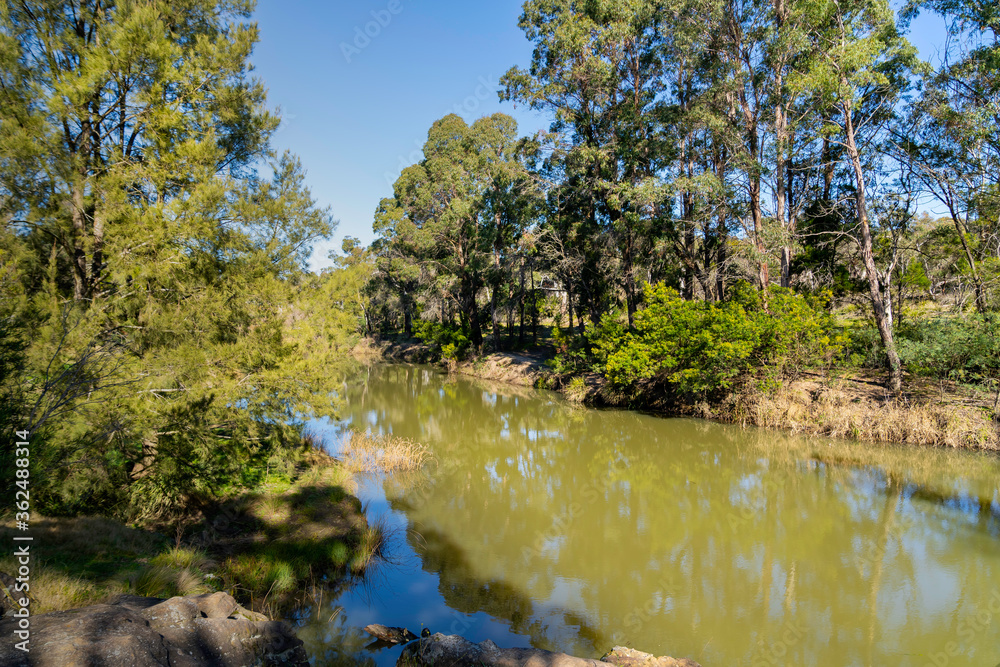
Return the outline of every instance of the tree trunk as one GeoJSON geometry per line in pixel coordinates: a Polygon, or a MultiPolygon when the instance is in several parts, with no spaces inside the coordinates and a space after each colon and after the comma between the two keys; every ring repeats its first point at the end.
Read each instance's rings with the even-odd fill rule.
{"type": "Polygon", "coordinates": [[[86,228],[83,189],[82,184],[76,184],[73,189],[72,198],[72,222],[74,233],[73,258],[74,300],[81,301],[89,297],[88,285],[89,283],[85,239],[87,233],[86,228]]]}
{"type": "Polygon", "coordinates": [[[867,210],[866,190],[862,165],[857,147],[853,123],[851,103],[845,101],[840,104],[845,124],[846,148],[853,167],[856,184],[855,201],[861,232],[860,247],[876,323],[887,355],[890,374],[889,381],[890,391],[898,394],[902,388],[902,372],[900,359],[895,345],[891,319],[891,305],[883,294],[879,272],[874,261],[872,237],[867,210]]]}
{"type": "MultiPolygon", "coordinates": [[[[786,189],[786,154],[789,146],[783,83],[784,58],[777,58],[775,66],[774,90],[776,99],[775,106],[775,189],[776,219],[785,231],[781,252],[781,272],[780,283],[783,288],[790,288],[790,270],[791,258],[790,237],[794,231],[790,213],[786,206],[788,193],[786,189]]],[[[783,29],[787,15],[784,0],[774,0],[774,8],[779,34],[783,29]]]]}
{"type": "Polygon", "coordinates": [[[725,226],[725,216],[720,213],[719,220],[719,244],[716,261],[716,293],[718,301],[721,302],[725,300],[726,296],[725,264],[727,260],[728,252],[727,246],[728,242],[725,226]]]}
{"type": "Polygon", "coordinates": [[[759,287],[766,303],[767,297],[767,289],[770,281],[769,272],[769,267],[767,262],[764,241],[763,218],[761,208],[761,188],[759,176],[752,176],[750,184],[750,202],[754,231],[754,243],[758,256],[758,277],[759,287]]]}
{"type": "Polygon", "coordinates": [[[530,273],[531,293],[531,309],[532,331],[532,338],[533,346],[537,344],[538,313],[537,302],[537,295],[534,282],[534,272],[533,265],[530,273]]]}
{"type": "Polygon", "coordinates": [[[567,296],[568,329],[572,332],[573,328],[573,301],[572,282],[568,279],[565,284],[567,296]]]}
{"type": "Polygon", "coordinates": [[[99,292],[104,266],[103,252],[104,238],[104,218],[100,211],[95,210],[93,224],[93,232],[91,265],[89,281],[89,291],[92,293],[99,292]]]}
{"type": "Polygon", "coordinates": [[[477,353],[482,352],[483,342],[483,338],[479,311],[476,296],[476,290],[471,277],[464,274],[461,278],[461,290],[463,311],[467,314],[470,327],[470,340],[474,347],[477,353]]]}
{"type": "Polygon", "coordinates": [[[955,226],[963,247],[965,255],[970,267],[970,273],[974,283],[976,307],[978,312],[982,315],[986,315],[987,307],[983,286],[977,268],[976,264],[968,244],[965,231],[957,213],[949,203],[949,212],[955,226]]]}
{"type": "Polygon", "coordinates": [[[519,269],[519,326],[518,345],[523,347],[525,336],[525,306],[524,302],[525,296],[525,263],[522,256],[519,269]]]}
{"type": "Polygon", "coordinates": [[[634,326],[634,318],[637,307],[634,285],[633,238],[632,230],[626,222],[626,236],[623,257],[624,288],[625,290],[628,325],[630,329],[634,326]]]}
{"type": "Polygon", "coordinates": [[[491,290],[491,320],[493,336],[493,347],[494,351],[499,352],[501,348],[500,332],[498,323],[497,302],[497,287],[496,283],[491,290]]]}

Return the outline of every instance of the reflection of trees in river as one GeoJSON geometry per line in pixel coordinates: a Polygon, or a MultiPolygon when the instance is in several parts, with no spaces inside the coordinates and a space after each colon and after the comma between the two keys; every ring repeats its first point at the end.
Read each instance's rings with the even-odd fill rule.
{"type": "Polygon", "coordinates": [[[687,420],[662,420],[627,412],[574,409],[555,399],[499,394],[413,366],[380,368],[349,406],[355,423],[416,439],[430,446],[439,460],[433,483],[392,498],[394,508],[405,510],[419,539],[410,540],[427,570],[439,573],[441,593],[453,609],[486,612],[533,638],[535,644],[593,656],[622,640],[644,650],[691,655],[709,662],[765,660],[778,641],[783,664],[816,664],[817,655],[837,656],[832,664],[877,664],[886,655],[938,651],[942,642],[955,640],[953,628],[1000,579],[995,542],[978,521],[965,525],[913,509],[912,494],[892,478],[864,469],[826,465],[801,456],[776,455],[777,451],[795,451],[790,437],[687,420]],[[981,567],[954,567],[960,556],[981,567]],[[764,441],[786,439],[788,447],[764,441]]]}

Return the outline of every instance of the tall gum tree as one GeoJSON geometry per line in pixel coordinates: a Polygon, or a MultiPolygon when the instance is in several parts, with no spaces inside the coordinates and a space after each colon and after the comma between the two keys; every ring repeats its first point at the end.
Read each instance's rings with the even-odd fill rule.
{"type": "Polygon", "coordinates": [[[994,287],[1000,275],[1000,243],[996,241],[1000,228],[1000,9],[993,3],[970,0],[916,0],[908,4],[904,14],[908,20],[921,9],[937,12],[947,21],[949,36],[940,68],[925,77],[923,94],[912,106],[909,124],[897,139],[910,166],[926,191],[946,208],[961,243],[974,289],[976,309],[985,316],[990,308],[990,282],[994,287]]]}
{"type": "Polygon", "coordinates": [[[409,263],[413,268],[397,267],[397,273],[422,274],[424,278],[435,275],[454,278],[457,284],[460,313],[469,326],[470,340],[478,351],[483,345],[483,320],[479,305],[479,294],[487,283],[489,270],[499,270],[500,250],[515,234],[520,222],[520,189],[526,175],[517,150],[517,125],[511,117],[501,114],[481,118],[470,126],[459,116],[450,114],[432,124],[423,150],[424,160],[405,169],[394,185],[394,198],[381,203],[376,216],[376,229],[385,233],[379,252],[383,258],[395,257],[398,263],[409,263]]]}
{"type": "Polygon", "coordinates": [[[648,229],[654,206],[650,190],[664,164],[664,134],[658,131],[662,93],[665,89],[660,52],[663,3],[651,0],[604,1],[581,3],[570,0],[530,0],[525,3],[519,25],[535,46],[530,70],[512,68],[502,79],[501,98],[527,104],[533,108],[554,113],[553,133],[567,135],[553,153],[565,175],[565,192],[560,197],[575,229],[572,235],[589,249],[576,280],[567,281],[567,292],[578,293],[595,325],[608,306],[608,274],[619,276],[617,283],[624,295],[628,318],[631,323],[639,301],[637,265],[648,248],[648,229]],[[605,234],[611,243],[603,244],[595,238],[605,234]]]}
{"type": "Polygon", "coordinates": [[[809,36],[815,41],[814,57],[792,84],[800,89],[811,89],[820,97],[821,103],[835,110],[827,136],[829,140],[842,145],[853,180],[853,216],[857,231],[852,236],[858,245],[876,325],[885,349],[889,370],[889,388],[897,394],[902,388],[902,368],[894,337],[890,288],[891,272],[880,270],[875,261],[869,201],[869,184],[866,178],[865,152],[871,152],[870,158],[879,159],[880,144],[884,146],[887,124],[894,114],[897,103],[908,86],[908,76],[917,63],[914,49],[897,30],[894,13],[886,0],[833,0],[814,9],[819,13],[809,36]]]}

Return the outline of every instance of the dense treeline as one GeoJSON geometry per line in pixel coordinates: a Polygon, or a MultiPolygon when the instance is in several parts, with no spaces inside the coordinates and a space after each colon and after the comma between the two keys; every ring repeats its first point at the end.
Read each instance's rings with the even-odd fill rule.
{"type": "Polygon", "coordinates": [[[292,465],[303,410],[328,392],[326,358],[341,339],[322,320],[305,327],[301,314],[319,310],[305,266],[313,240],[330,235],[334,224],[328,211],[317,208],[303,182],[303,168],[292,155],[277,156],[268,143],[280,120],[267,109],[263,85],[252,76],[249,59],[258,34],[249,0],[72,2],[39,0],[5,4],[0,13],[0,297],[3,442],[1,470],[11,471],[13,429],[30,430],[33,508],[41,512],[112,511],[123,515],[154,514],[179,502],[253,484],[292,465]]]}
{"type": "Polygon", "coordinates": [[[814,360],[851,354],[887,371],[889,388],[900,391],[903,370],[966,374],[989,382],[997,373],[994,317],[1000,277],[1000,13],[990,4],[964,0],[926,0],[896,14],[885,0],[743,2],[739,0],[636,0],[582,3],[571,0],[527,0],[519,25],[535,47],[530,69],[512,68],[502,79],[500,97],[553,115],[550,132],[518,140],[514,121],[501,113],[468,125],[455,115],[442,118],[431,127],[421,162],[405,170],[376,214],[367,328],[417,332],[458,354],[467,348],[503,348],[505,336],[523,341],[541,317],[555,315],[586,338],[587,355],[604,370],[613,348],[641,338],[653,315],[638,318],[654,293],[663,318],[687,317],[692,336],[730,306],[776,318],[795,312],[790,332],[806,320],[822,327],[807,334],[828,343],[807,353],[814,360]],[[949,34],[940,36],[941,65],[922,63],[906,37],[907,22],[919,11],[935,11],[946,18],[949,34]],[[863,315],[869,326],[854,326],[853,344],[845,341],[822,311],[832,307],[863,315]],[[695,316],[683,301],[721,304],[695,316]],[[743,283],[757,290],[759,305],[749,305],[743,283]],[[484,344],[484,327],[494,333],[484,344]]]}

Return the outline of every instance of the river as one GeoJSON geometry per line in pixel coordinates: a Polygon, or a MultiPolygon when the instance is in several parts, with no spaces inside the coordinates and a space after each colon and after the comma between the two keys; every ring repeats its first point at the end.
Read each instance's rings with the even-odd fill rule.
{"type": "Polygon", "coordinates": [[[629,411],[584,409],[552,393],[444,375],[427,366],[381,365],[355,371],[345,386],[346,405],[339,421],[317,420],[311,426],[335,453],[349,427],[411,438],[429,447],[435,460],[419,474],[363,478],[357,492],[370,513],[391,527],[391,562],[376,568],[364,582],[317,606],[301,618],[299,632],[317,664],[395,664],[400,648],[366,651],[360,628],[371,622],[464,635],[475,642],[489,638],[502,646],[531,646],[597,658],[617,643],[655,654],[694,658],[706,667],[741,665],[898,666],[999,665],[1000,649],[1000,461],[995,455],[857,444],[684,419],[668,419],[629,411]]]}

